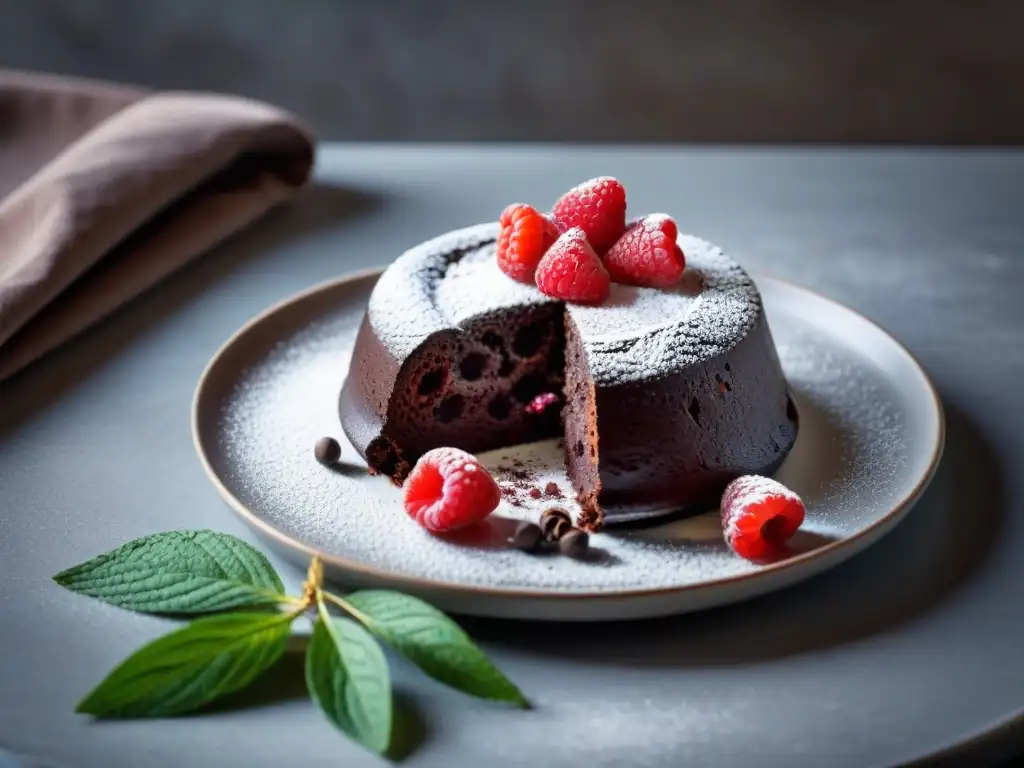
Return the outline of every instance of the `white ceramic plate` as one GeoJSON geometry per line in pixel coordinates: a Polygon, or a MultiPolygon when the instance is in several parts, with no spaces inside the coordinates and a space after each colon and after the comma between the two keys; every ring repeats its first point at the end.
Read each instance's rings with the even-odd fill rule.
{"type": "Polygon", "coordinates": [[[800,431],[795,447],[776,477],[802,495],[807,505],[807,519],[786,557],[770,564],[753,564],[733,555],[723,542],[717,512],[644,529],[611,531],[593,536],[591,561],[523,554],[505,543],[517,519],[532,519],[555,501],[542,491],[552,481],[568,496],[561,452],[555,441],[482,455],[501,483],[514,489],[485,526],[449,539],[430,536],[404,515],[400,491],[383,478],[371,477],[341,432],[335,405],[354,337],[378,271],[353,275],[312,289],[275,306],[246,325],[217,352],[198,384],[193,406],[193,432],[198,454],[213,483],[234,511],[276,550],[303,566],[315,553],[324,560],[330,579],[355,587],[387,587],[416,594],[453,613],[562,621],[631,619],[686,612],[742,600],[791,585],[841,563],[883,536],[906,514],[931,479],[941,455],[944,428],[940,402],[924,371],[899,343],[863,316],[811,291],[769,277],[758,278],[771,328],[800,414],[800,431]],[[316,439],[335,435],[343,445],[343,462],[336,470],[319,466],[311,452],[316,439]]]}

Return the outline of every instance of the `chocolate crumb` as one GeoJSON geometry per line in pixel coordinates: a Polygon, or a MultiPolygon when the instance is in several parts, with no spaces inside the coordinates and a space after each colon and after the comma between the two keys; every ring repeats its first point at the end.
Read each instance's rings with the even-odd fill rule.
{"type": "Polygon", "coordinates": [[[341,454],[341,447],[337,440],[331,437],[322,437],[316,443],[314,449],[314,454],[317,461],[321,464],[327,466],[331,465],[337,462],[341,454]]]}
{"type": "Polygon", "coordinates": [[[603,526],[603,514],[596,500],[596,492],[590,490],[589,492],[577,494],[577,498],[582,510],[576,521],[577,526],[583,530],[593,532],[599,531],[603,526]]]}

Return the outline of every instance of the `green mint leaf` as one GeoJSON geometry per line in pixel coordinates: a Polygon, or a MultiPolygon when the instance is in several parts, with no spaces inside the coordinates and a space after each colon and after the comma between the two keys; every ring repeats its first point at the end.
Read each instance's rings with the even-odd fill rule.
{"type": "Polygon", "coordinates": [[[390,743],[392,722],[392,703],[389,671],[382,650],[370,634],[356,622],[347,618],[330,616],[321,604],[319,620],[315,623],[306,658],[306,683],[311,697],[335,726],[367,747],[379,753],[384,753],[390,743]]]}
{"type": "Polygon", "coordinates": [[[239,612],[201,618],[143,647],[116,667],[76,708],[77,712],[103,717],[153,717],[177,715],[197,709],[224,695],[245,687],[279,658],[284,651],[293,616],[277,613],[247,613],[239,612]]]}
{"type": "Polygon", "coordinates": [[[528,706],[528,702],[520,691],[488,658],[456,623],[439,610],[416,598],[396,592],[376,590],[354,592],[345,598],[371,632],[430,676],[444,684],[471,695],[487,699],[511,702],[523,707],[528,706]]]}
{"type": "Polygon", "coordinates": [[[107,553],[64,571],[53,578],[57,583],[73,591],[100,599],[117,606],[144,613],[173,614],[201,614],[236,608],[272,605],[284,601],[282,582],[267,558],[252,546],[233,536],[206,530],[161,533],[137,539],[107,553]]]}

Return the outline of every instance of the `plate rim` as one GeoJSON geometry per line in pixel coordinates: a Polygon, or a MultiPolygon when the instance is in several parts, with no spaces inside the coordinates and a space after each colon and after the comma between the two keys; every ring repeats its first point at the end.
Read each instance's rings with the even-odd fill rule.
{"type": "Polygon", "coordinates": [[[317,295],[382,274],[386,266],[376,266],[350,272],[296,292],[272,304],[248,320],[218,347],[205,366],[194,388],[190,411],[192,442],[204,472],[218,493],[237,517],[278,546],[309,559],[317,557],[326,565],[344,572],[354,572],[363,577],[410,587],[414,590],[433,590],[482,598],[533,600],[547,602],[574,601],[618,601],[623,599],[668,597],[693,592],[728,588],[743,583],[799,572],[813,562],[849,550],[849,557],[855,556],[900,521],[919,499],[935,476],[944,451],[946,436],[946,418],[938,391],[920,360],[896,337],[878,323],[859,311],[822,293],[784,278],[760,271],[751,273],[756,282],[770,281],[840,307],[882,333],[918,372],[926,388],[936,429],[927,468],[912,489],[880,518],[851,536],[842,538],[779,562],[765,565],[753,571],[694,584],[656,587],[563,592],[515,587],[477,586],[398,573],[325,552],[279,530],[241,502],[224,483],[214,469],[203,444],[199,415],[201,402],[217,365],[242,337],[277,313],[317,295]]]}

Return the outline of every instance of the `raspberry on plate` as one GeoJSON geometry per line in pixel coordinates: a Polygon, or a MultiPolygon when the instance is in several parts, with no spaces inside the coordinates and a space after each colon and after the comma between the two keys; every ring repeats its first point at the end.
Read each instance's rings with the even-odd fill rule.
{"type": "Polygon", "coordinates": [[[404,505],[407,513],[423,527],[433,532],[449,531],[482,520],[495,510],[500,500],[500,489],[488,471],[470,454],[455,448],[440,446],[422,455],[406,480],[404,492],[404,505]]]}
{"type": "Polygon", "coordinates": [[[575,227],[581,228],[595,251],[601,256],[618,240],[625,230],[626,202],[626,193],[622,183],[611,177],[597,177],[581,184],[566,192],[555,204],[552,210],[552,218],[559,232],[563,233],[575,227]]]}
{"type": "Polygon", "coordinates": [[[532,284],[537,266],[545,252],[558,237],[558,232],[552,220],[529,205],[516,203],[506,207],[499,219],[500,230],[497,242],[497,262],[500,269],[508,276],[518,281],[532,284]]]}
{"type": "Polygon", "coordinates": [[[804,504],[798,495],[775,480],[757,475],[747,475],[734,480],[725,488],[721,503],[721,517],[725,539],[732,549],[741,556],[749,559],[762,559],[779,552],[783,546],[796,532],[804,520],[805,514],[804,504]]]}
{"type": "Polygon", "coordinates": [[[604,257],[604,264],[613,282],[631,285],[659,288],[667,288],[679,282],[685,267],[685,259],[681,250],[676,243],[678,229],[672,218],[664,214],[650,214],[630,224],[627,230],[608,251],[604,257]]]}
{"type": "Polygon", "coordinates": [[[610,290],[610,280],[607,272],[601,261],[589,243],[583,229],[573,227],[561,235],[542,258],[535,275],[537,288],[545,295],[566,301],[584,304],[598,304],[606,299],[610,290]]]}

